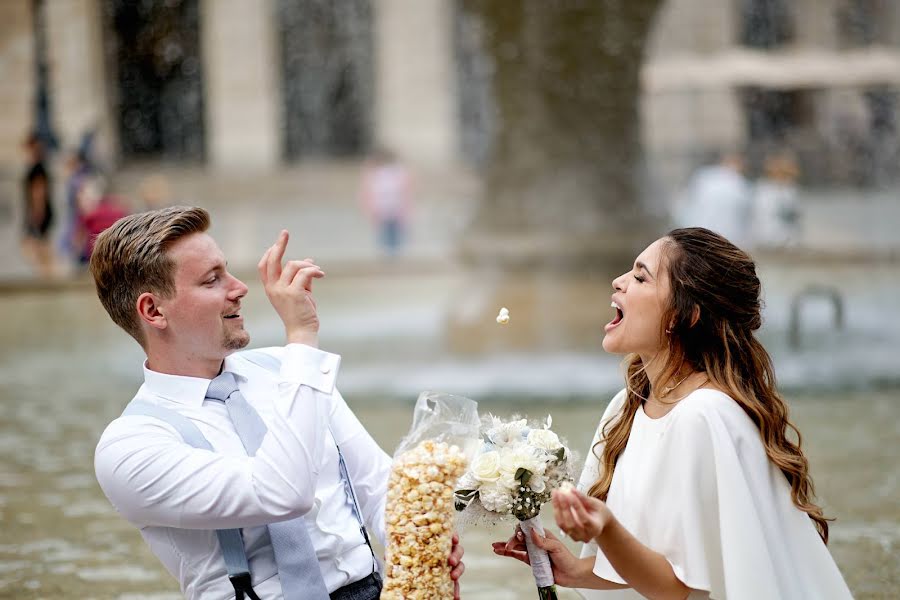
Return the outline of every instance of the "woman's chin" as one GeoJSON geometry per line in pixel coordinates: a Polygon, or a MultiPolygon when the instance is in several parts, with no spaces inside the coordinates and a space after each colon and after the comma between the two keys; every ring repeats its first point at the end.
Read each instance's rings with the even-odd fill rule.
{"type": "Polygon", "coordinates": [[[621,345],[614,334],[611,332],[606,334],[602,342],[602,347],[607,353],[614,354],[624,354],[627,352],[619,346],[621,345]]]}

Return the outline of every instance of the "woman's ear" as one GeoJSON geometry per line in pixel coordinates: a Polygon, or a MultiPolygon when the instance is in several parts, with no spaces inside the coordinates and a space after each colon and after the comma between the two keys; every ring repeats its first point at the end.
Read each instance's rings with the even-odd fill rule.
{"type": "Polygon", "coordinates": [[[691,320],[690,327],[694,327],[700,319],[700,306],[695,304],[692,310],[691,320]]]}
{"type": "Polygon", "coordinates": [[[152,292],[144,292],[138,298],[136,304],[139,319],[153,328],[161,330],[167,328],[167,320],[161,309],[158,299],[152,292]]]}

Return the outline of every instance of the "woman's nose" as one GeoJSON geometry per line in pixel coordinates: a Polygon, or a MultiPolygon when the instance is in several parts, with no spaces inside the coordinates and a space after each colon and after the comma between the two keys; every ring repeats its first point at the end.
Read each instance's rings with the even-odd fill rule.
{"type": "Polygon", "coordinates": [[[625,275],[621,275],[612,281],[612,285],[615,291],[620,292],[624,292],[624,285],[625,275]]]}

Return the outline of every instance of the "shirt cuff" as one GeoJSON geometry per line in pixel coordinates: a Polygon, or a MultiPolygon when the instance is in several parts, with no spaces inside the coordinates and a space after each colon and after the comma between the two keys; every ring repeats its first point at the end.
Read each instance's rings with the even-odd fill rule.
{"type": "Polygon", "coordinates": [[[329,353],[307,345],[299,344],[288,344],[285,348],[281,366],[281,377],[286,380],[296,382],[313,388],[321,392],[329,394],[333,392],[341,360],[340,355],[329,353]]]}

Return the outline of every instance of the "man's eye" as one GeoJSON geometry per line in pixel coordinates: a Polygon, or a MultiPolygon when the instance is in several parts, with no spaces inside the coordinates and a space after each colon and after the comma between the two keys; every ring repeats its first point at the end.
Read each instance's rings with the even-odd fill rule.
{"type": "Polygon", "coordinates": [[[204,282],[204,284],[210,285],[214,283],[218,280],[218,277],[216,276],[211,277],[211,278],[204,282]]]}

